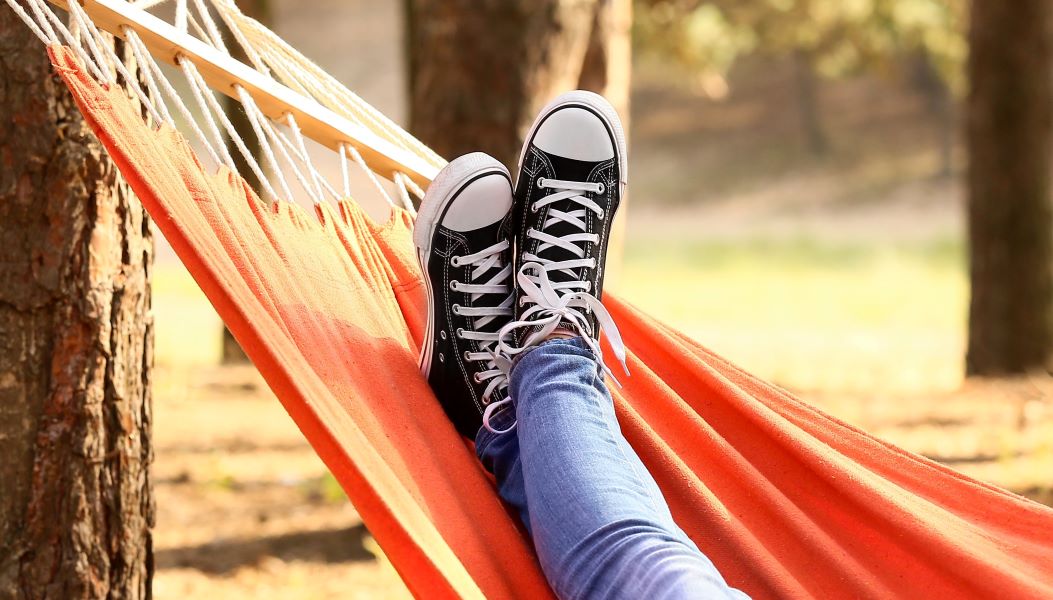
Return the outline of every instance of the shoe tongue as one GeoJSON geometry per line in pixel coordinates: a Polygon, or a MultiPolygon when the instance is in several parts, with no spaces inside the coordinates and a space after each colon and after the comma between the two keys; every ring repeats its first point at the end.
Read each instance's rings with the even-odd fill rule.
{"type": "MultiPolygon", "coordinates": [[[[576,160],[549,154],[548,158],[553,170],[551,179],[579,182],[587,182],[597,163],[576,160]]],[[[545,222],[540,222],[538,228],[551,235],[557,237],[584,232],[576,226],[565,222],[558,222],[548,227],[542,227],[545,222]]],[[[537,253],[539,257],[554,261],[564,261],[580,258],[571,252],[557,246],[553,246],[537,253]]],[[[568,199],[553,203],[549,207],[565,212],[583,210],[581,205],[568,199]]],[[[579,279],[561,271],[549,271],[549,279],[553,282],[562,282],[579,279]]],[[[559,191],[547,188],[542,195],[549,195],[559,191]]],[[[586,222],[593,214],[588,211],[583,218],[586,222]]],[[[578,242],[573,244],[580,248],[586,248],[585,244],[578,242]]],[[[587,196],[586,191],[580,194],[587,196]]],[[[574,270],[580,273],[580,269],[574,270]]]]}

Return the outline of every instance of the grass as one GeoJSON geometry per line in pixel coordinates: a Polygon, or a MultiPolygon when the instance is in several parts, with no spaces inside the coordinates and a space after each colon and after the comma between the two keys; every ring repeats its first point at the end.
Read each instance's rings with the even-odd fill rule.
{"type": "Polygon", "coordinates": [[[800,389],[885,389],[901,391],[954,388],[961,382],[967,288],[960,241],[950,240],[893,244],[820,242],[808,239],[698,242],[655,239],[633,239],[626,248],[626,261],[616,285],[623,296],[648,312],[676,326],[760,376],[800,389]]]}

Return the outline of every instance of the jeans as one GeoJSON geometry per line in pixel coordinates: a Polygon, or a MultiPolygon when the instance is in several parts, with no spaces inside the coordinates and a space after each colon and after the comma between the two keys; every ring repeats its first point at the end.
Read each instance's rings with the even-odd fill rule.
{"type": "Polygon", "coordinates": [[[495,475],[501,497],[516,509],[532,537],[544,574],[558,597],[565,599],[592,598],[660,599],[665,598],[748,598],[743,592],[729,587],[715,567],[675,523],[657,484],[623,436],[596,357],[579,338],[550,340],[522,354],[511,370],[509,391],[515,408],[494,414],[490,422],[496,430],[506,429],[515,419],[517,427],[509,433],[496,434],[483,427],[475,438],[479,459],[495,475]]]}

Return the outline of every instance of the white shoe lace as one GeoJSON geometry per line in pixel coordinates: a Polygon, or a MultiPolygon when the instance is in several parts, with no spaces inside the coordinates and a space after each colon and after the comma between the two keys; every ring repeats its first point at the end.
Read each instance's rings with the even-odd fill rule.
{"type": "Polygon", "coordinates": [[[450,288],[455,291],[469,293],[473,304],[484,294],[509,294],[498,306],[467,307],[454,304],[450,310],[456,315],[470,318],[471,329],[458,328],[455,333],[459,339],[478,341],[478,352],[465,351],[463,358],[469,362],[485,361],[485,369],[477,372],[473,377],[477,384],[488,382],[481,397],[484,406],[489,405],[495,392],[506,389],[508,384],[506,371],[497,364],[500,357],[495,356],[494,347],[498,339],[498,332],[478,331],[498,317],[513,315],[512,304],[514,300],[509,281],[512,269],[511,264],[502,264],[501,256],[511,245],[507,239],[473,254],[452,257],[451,264],[456,267],[473,265],[472,280],[477,280],[493,269],[501,269],[485,283],[475,284],[462,283],[455,280],[450,282],[450,288]]]}
{"type": "MultiPolygon", "coordinates": [[[[601,219],[605,217],[605,209],[581,192],[604,193],[604,184],[558,180],[541,178],[538,182],[539,188],[558,190],[534,203],[528,208],[534,212],[558,201],[569,200],[582,208],[566,211],[550,208],[541,230],[529,229],[525,235],[540,242],[535,253],[526,252],[516,278],[520,291],[520,305],[532,304],[519,319],[506,324],[498,333],[495,365],[506,370],[511,366],[510,358],[542,342],[559,328],[574,330],[600,360],[603,370],[617,383],[612,371],[603,363],[602,354],[587,314],[594,314],[598,325],[605,334],[624,371],[628,375],[625,346],[614,320],[598,298],[591,294],[592,282],[579,280],[573,270],[581,268],[596,269],[596,257],[585,258],[584,243],[599,244],[599,233],[588,233],[585,219],[590,211],[601,219]],[[553,247],[563,248],[576,258],[558,261],[537,256],[543,251],[553,247]],[[543,231],[560,222],[571,224],[582,232],[556,236],[543,231]],[[510,345],[511,332],[521,328],[536,329],[527,335],[520,346],[510,345]],[[561,272],[572,276],[572,280],[552,282],[548,274],[553,272],[561,272]]],[[[511,399],[507,398],[489,406],[484,414],[484,423],[490,430],[489,415],[511,399]]]]}

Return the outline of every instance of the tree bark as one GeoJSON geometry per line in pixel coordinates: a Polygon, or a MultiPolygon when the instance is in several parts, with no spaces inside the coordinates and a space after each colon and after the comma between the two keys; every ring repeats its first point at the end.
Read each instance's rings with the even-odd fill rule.
{"type": "MultiPolygon", "coordinates": [[[[631,0],[405,0],[410,131],[449,160],[472,151],[484,151],[512,169],[516,166],[524,137],[538,110],[559,93],[580,87],[605,95],[619,112],[627,128],[629,111],[631,0]]],[[[616,280],[624,236],[624,215],[615,225],[608,253],[608,281],[616,280]]],[[[619,214],[625,215],[624,201],[619,214]]]]}
{"type": "Polygon", "coordinates": [[[556,94],[577,87],[590,44],[590,37],[600,0],[405,0],[410,118],[410,131],[449,160],[472,151],[487,152],[505,165],[516,165],[523,137],[539,109],[556,94]]]}
{"type": "Polygon", "coordinates": [[[968,215],[972,296],[969,315],[969,342],[966,364],[969,375],[1003,375],[1049,368],[1053,349],[1053,212],[1050,195],[1051,130],[1053,113],[1053,84],[1047,75],[1051,70],[1050,7],[1048,0],[1022,0],[1010,3],[993,0],[973,0],[971,16],[967,134],[970,159],[968,178],[968,215]]]}
{"type": "Polygon", "coordinates": [[[151,458],[149,381],[152,356],[149,274],[154,254],[148,219],[85,124],[60,80],[52,74],[43,46],[10,10],[0,10],[0,192],[0,598],[149,598],[152,572],[151,534],[154,512],[148,469],[151,458]]]}
{"type": "MultiPolygon", "coordinates": [[[[225,112],[241,138],[258,163],[260,164],[261,148],[247,115],[239,101],[224,95],[223,99],[225,112]]],[[[249,359],[228,328],[223,326],[221,362],[225,364],[239,364],[248,363],[249,359]]],[[[271,0],[237,0],[236,4],[245,15],[256,20],[267,27],[271,27],[271,0]]],[[[239,150],[233,142],[228,140],[227,149],[233,159],[239,173],[259,193],[261,189],[261,183],[256,176],[239,150]]],[[[226,41],[233,57],[246,64],[250,64],[245,52],[232,35],[226,35],[226,41]]]]}
{"type": "MultiPolygon", "coordinates": [[[[632,9],[632,0],[601,0],[596,6],[590,38],[578,83],[579,89],[589,90],[605,96],[612,104],[620,116],[628,142],[630,123],[631,43],[632,9]]],[[[622,198],[620,208],[611,230],[610,240],[607,247],[607,260],[605,268],[605,285],[617,285],[621,277],[625,243],[629,193],[622,198]]]]}
{"type": "Polygon", "coordinates": [[[829,139],[824,128],[819,103],[819,82],[815,66],[815,60],[812,52],[802,49],[796,49],[793,54],[794,77],[796,84],[798,109],[802,129],[809,151],[816,156],[825,156],[829,150],[829,139]]]}

